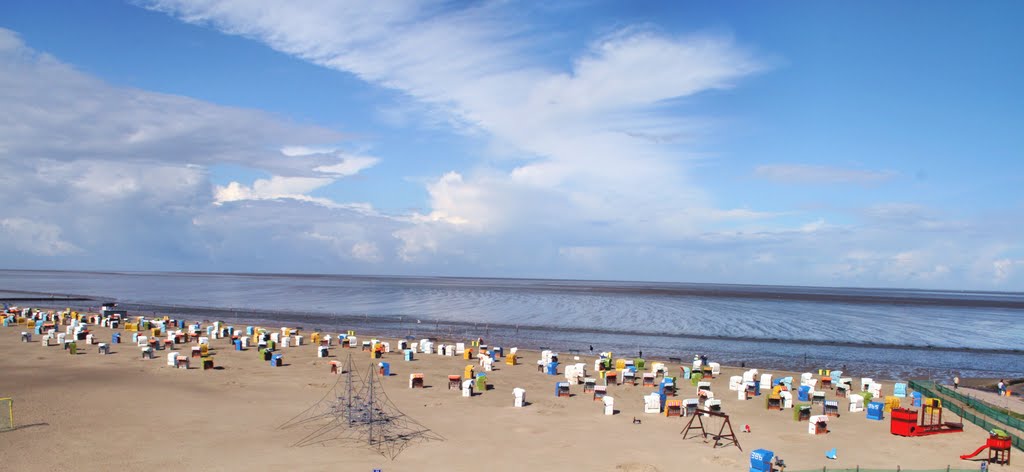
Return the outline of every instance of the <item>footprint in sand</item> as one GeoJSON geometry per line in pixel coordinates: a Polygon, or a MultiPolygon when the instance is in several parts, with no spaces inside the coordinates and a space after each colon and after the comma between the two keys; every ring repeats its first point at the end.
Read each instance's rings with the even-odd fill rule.
{"type": "Polygon", "coordinates": [[[616,465],[616,470],[619,470],[627,472],[659,472],[658,468],[650,464],[634,463],[624,463],[616,465]]]}

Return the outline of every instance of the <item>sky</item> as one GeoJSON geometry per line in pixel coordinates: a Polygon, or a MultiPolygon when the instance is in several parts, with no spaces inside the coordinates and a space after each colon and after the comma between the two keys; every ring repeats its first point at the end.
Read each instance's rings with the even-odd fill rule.
{"type": "Polygon", "coordinates": [[[1024,291],[1024,67],[1024,3],[1012,1],[782,2],[549,2],[181,0],[98,1],[10,0],[0,4],[0,268],[38,269],[248,272],[509,277],[1024,291]]]}

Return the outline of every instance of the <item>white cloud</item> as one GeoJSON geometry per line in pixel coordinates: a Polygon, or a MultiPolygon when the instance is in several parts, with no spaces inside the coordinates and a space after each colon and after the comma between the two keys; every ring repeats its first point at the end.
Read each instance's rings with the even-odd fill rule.
{"type": "Polygon", "coordinates": [[[794,164],[759,165],[755,170],[756,176],[779,182],[788,183],[833,184],[847,183],[858,184],[874,184],[886,181],[896,177],[897,173],[890,171],[885,171],[854,169],[826,166],[794,164]]]}
{"type": "MultiPolygon", "coordinates": [[[[114,87],[24,45],[16,34],[0,27],[0,123],[0,201],[5,213],[0,232],[0,259],[6,266],[95,267],[193,269],[221,257],[213,250],[223,228],[212,220],[232,214],[225,208],[218,211],[213,203],[239,203],[243,200],[290,199],[304,202],[291,211],[333,221],[339,215],[369,215],[374,211],[365,204],[341,204],[308,196],[310,192],[374,166],[378,159],[335,150],[342,134],[321,127],[294,124],[266,112],[221,106],[188,98],[129,88],[114,87]],[[274,176],[245,185],[235,182],[215,189],[206,170],[213,164],[230,164],[270,172],[274,176]],[[30,255],[65,257],[33,259],[30,255]],[[330,204],[333,209],[316,210],[330,204]]],[[[352,250],[356,240],[347,242],[345,257],[373,258],[372,247],[364,245],[352,250]]],[[[251,249],[258,240],[264,245],[253,252],[266,252],[283,244],[281,239],[262,239],[249,234],[251,249]]],[[[395,229],[379,217],[366,219],[386,237],[395,229]]],[[[280,232],[293,245],[301,233],[280,232]]],[[[364,229],[363,240],[375,240],[372,229],[364,229]]],[[[326,228],[323,233],[338,237],[326,228]]]]}
{"type": "MultiPolygon", "coordinates": [[[[211,25],[225,32],[258,39],[273,48],[323,66],[351,73],[369,82],[403,92],[452,124],[458,131],[484,137],[517,154],[524,163],[509,171],[482,166],[471,171],[456,168],[428,184],[431,206],[419,219],[453,225],[432,224],[415,232],[422,241],[422,231],[473,231],[499,234],[511,227],[530,225],[542,230],[600,220],[638,237],[666,238],[694,231],[701,219],[715,211],[705,193],[688,179],[684,151],[648,136],[679,135],[695,124],[669,114],[671,100],[705,91],[730,88],[739,80],[763,68],[763,64],[727,37],[710,35],[671,36],[631,27],[594,41],[564,68],[549,67],[532,59],[531,52],[544,47],[527,23],[516,21],[516,8],[496,3],[464,8],[417,2],[390,2],[385,6],[340,1],[297,3],[257,2],[186,2],[170,0],[149,2],[151,7],[190,22],[211,25]]],[[[439,234],[425,240],[442,241],[448,237],[439,234]]]]}
{"type": "MultiPolygon", "coordinates": [[[[0,232],[3,236],[0,243],[12,246],[17,250],[43,256],[56,256],[78,252],[81,250],[73,244],[62,239],[61,230],[58,226],[25,218],[2,218],[0,222],[0,232]]],[[[0,47],[4,46],[0,40],[0,47]]]]}

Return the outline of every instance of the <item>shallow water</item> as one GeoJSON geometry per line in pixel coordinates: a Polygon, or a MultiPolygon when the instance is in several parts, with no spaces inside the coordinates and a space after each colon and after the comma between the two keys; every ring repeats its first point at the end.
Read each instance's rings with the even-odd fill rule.
{"type": "Polygon", "coordinates": [[[1023,376],[1024,366],[1024,294],[1012,293],[930,291],[547,280],[296,275],[66,272],[60,271],[0,271],[0,298],[19,290],[97,296],[99,301],[113,300],[141,312],[180,313],[211,318],[295,323],[310,327],[368,329],[407,336],[482,336],[492,344],[588,351],[590,347],[624,353],[691,358],[694,353],[707,353],[719,362],[799,370],[846,367],[854,375],[949,378],[956,371],[962,376],[1023,376]]]}

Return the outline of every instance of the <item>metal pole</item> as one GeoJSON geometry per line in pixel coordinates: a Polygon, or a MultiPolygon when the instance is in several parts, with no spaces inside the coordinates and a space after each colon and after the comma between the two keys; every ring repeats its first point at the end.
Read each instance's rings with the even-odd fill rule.
{"type": "Polygon", "coordinates": [[[372,366],[368,375],[369,385],[369,399],[367,407],[368,412],[369,416],[368,439],[368,444],[372,446],[373,444],[373,431],[372,427],[373,421],[373,385],[375,379],[372,366]]]}

